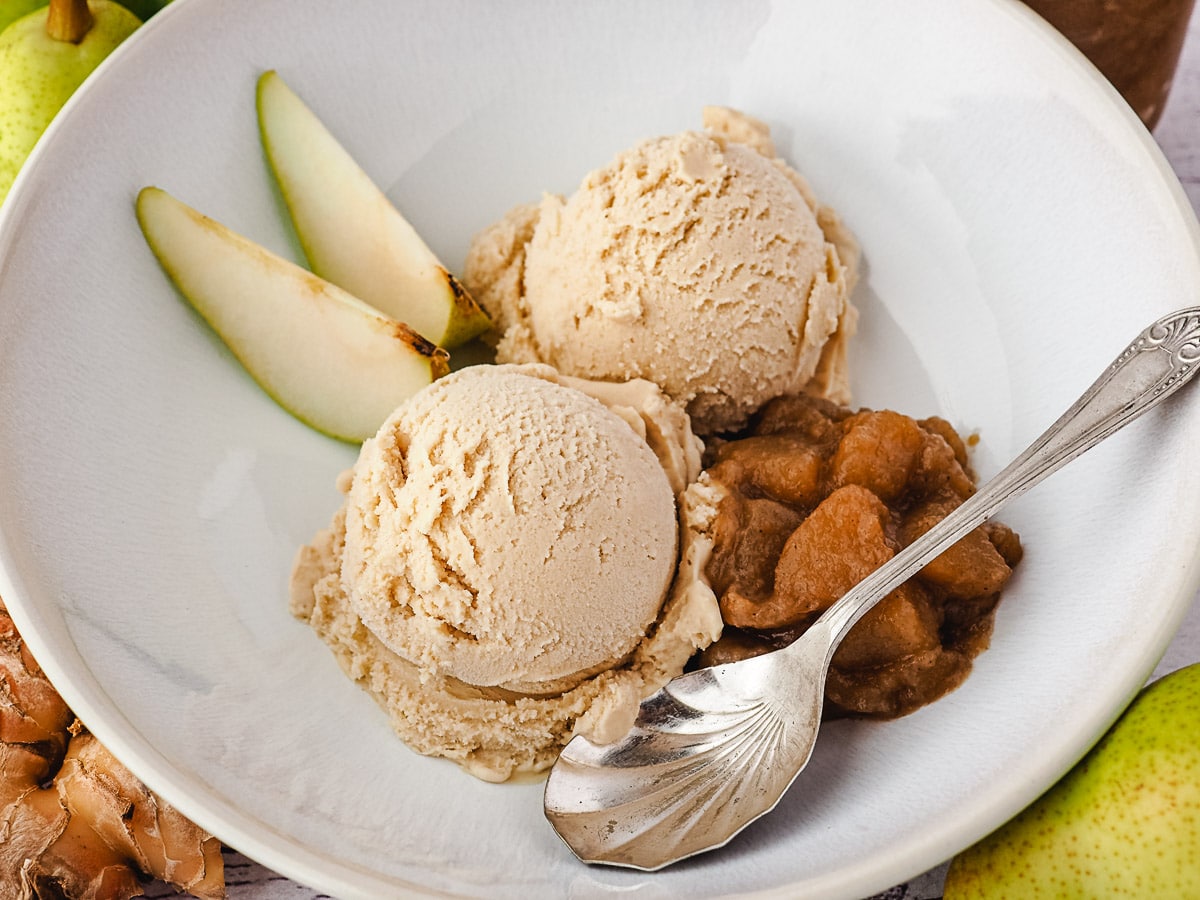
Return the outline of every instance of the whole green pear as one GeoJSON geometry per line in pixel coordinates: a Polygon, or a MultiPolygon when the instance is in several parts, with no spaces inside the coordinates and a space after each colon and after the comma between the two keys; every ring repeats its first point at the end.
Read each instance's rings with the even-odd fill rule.
{"type": "Polygon", "coordinates": [[[1143,690],[1103,738],[1055,787],[1014,819],[951,861],[944,889],[944,900],[975,898],[1173,898],[1200,898],[1200,666],[1199,662],[1160,679],[1143,690]]]}
{"type": "Polygon", "coordinates": [[[21,166],[48,125],[70,96],[96,67],[141,24],[139,19],[122,6],[108,0],[88,0],[83,16],[90,14],[90,25],[77,41],[55,38],[47,29],[47,22],[58,12],[66,18],[75,5],[66,0],[54,0],[50,7],[36,11],[14,22],[0,34],[0,203],[5,198],[21,166]]]}
{"type": "Polygon", "coordinates": [[[42,8],[47,5],[47,0],[0,0],[0,32],[11,23],[35,10],[42,8]]]}

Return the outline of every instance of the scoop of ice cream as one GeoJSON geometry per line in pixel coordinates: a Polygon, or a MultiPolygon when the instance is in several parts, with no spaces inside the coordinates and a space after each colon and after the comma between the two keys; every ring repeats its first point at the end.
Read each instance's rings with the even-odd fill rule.
{"type": "Polygon", "coordinates": [[[345,671],[381,702],[398,734],[417,752],[449,757],[485,780],[504,780],[515,773],[543,771],[576,732],[605,743],[627,732],[641,700],[680,672],[693,653],[719,637],[722,625],[716,599],[704,575],[718,499],[697,484],[701,450],[684,412],[650,383],[600,384],[560,376],[546,366],[502,366],[465,370],[434,384],[397,413],[364,448],[332,525],[299,551],[292,574],[291,609],[326,641],[345,671]],[[676,554],[676,496],[682,537],[676,554]]]}
{"type": "Polygon", "coordinates": [[[854,313],[848,299],[858,250],[831,210],[818,205],[801,177],[775,158],[766,125],[729,109],[706,110],[709,133],[690,132],[644,141],[585,178],[572,197],[547,196],[537,205],[521,206],[476,238],[468,257],[463,279],[503,331],[497,350],[500,361],[549,363],[566,374],[601,380],[649,379],[685,405],[698,433],[715,433],[740,426],[766,399],[805,387],[817,377],[816,392],[845,399],[844,339],[853,330],[854,313]]]}
{"type": "Polygon", "coordinates": [[[478,366],[444,377],[398,410],[363,447],[348,500],[342,579],[354,610],[385,645],[422,668],[480,686],[501,685],[524,689],[592,673],[616,664],[636,646],[656,618],[675,571],[677,526],[673,491],[652,450],[619,416],[583,393],[513,367],[478,366]]]}

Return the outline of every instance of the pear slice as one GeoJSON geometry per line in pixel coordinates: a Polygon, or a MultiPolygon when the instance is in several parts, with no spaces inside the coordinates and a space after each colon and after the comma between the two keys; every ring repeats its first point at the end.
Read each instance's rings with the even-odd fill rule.
{"type": "Polygon", "coordinates": [[[411,225],[317,117],[275,71],[268,71],[259,78],[257,94],[258,117],[263,145],[312,271],[390,316],[404,322],[439,346],[453,348],[484,332],[490,325],[488,317],[442,264],[411,225]]]}
{"type": "Polygon", "coordinates": [[[237,234],[157,188],[148,186],[139,193],[136,206],[138,219],[147,242],[178,289],[223,340],[261,387],[289,412],[316,429],[348,442],[370,437],[401,402],[448,371],[448,355],[402,323],[385,316],[339,288],[237,234]]]}

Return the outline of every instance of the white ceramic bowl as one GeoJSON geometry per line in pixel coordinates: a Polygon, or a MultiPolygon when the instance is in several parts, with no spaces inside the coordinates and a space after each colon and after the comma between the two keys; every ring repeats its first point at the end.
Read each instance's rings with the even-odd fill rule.
{"type": "Polygon", "coordinates": [[[503,3],[282,0],[181,0],[117,53],[55,123],[5,206],[0,232],[0,591],[44,667],[88,726],[146,781],[223,840],[289,876],[339,896],[391,896],[409,891],[499,897],[856,896],[889,886],[952,855],[1031,801],[1087,749],[1150,672],[1198,585],[1200,395],[1193,391],[1157,411],[1009,508],[1029,551],[999,612],[993,643],[964,688],[896,723],[837,723],[826,729],[812,764],[777,811],[724,850],[653,875],[581,866],[542,820],[539,784],[486,786],[446,762],[418,757],[393,738],[374,703],[341,675],[325,646],[286,613],[285,585],[294,549],[326,524],[338,501],[333,479],[355,452],[308,430],[273,405],[173,291],[141,239],[132,210],[137,189],[155,183],[274,250],[299,257],[260,150],[253,109],[256,76],[274,67],[306,98],[452,266],[460,264],[471,235],[516,202],[572,188],[583,174],[638,138],[697,126],[702,104],[732,104],[771,122],[780,148],[860,237],[866,259],[853,383],[859,403],[943,416],[981,437],[976,463],[986,476],[1054,418],[1145,323],[1200,298],[1197,226],[1178,186],[1143,128],[1079,55],[1014,2],[503,3]]]}

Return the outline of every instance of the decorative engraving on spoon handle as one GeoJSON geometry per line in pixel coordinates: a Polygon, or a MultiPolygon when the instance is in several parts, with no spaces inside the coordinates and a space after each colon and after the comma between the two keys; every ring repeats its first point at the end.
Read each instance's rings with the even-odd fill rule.
{"type": "Polygon", "coordinates": [[[1144,331],[1113,364],[1113,369],[1122,365],[1126,358],[1149,349],[1161,349],[1170,355],[1175,369],[1157,385],[1156,392],[1170,391],[1180,379],[1186,379],[1194,366],[1200,361],[1200,308],[1182,310],[1159,320],[1144,331]]]}
{"type": "Polygon", "coordinates": [[[896,555],[892,563],[871,574],[832,606],[819,620],[830,628],[830,656],[855,623],[881,599],[993,514],[999,508],[1164,399],[1189,380],[1200,362],[1200,307],[1191,307],[1169,314],[1144,329],[1075,403],[1021,454],[935,528],[896,555]]]}

